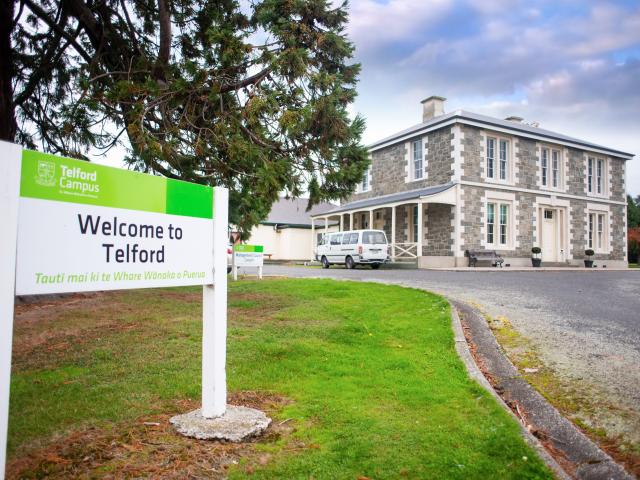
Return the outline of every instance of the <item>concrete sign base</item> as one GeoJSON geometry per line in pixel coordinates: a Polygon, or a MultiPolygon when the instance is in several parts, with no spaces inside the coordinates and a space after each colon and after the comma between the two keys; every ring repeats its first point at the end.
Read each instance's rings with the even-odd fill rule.
{"type": "Polygon", "coordinates": [[[184,414],[171,417],[170,422],[180,434],[189,437],[207,440],[220,440],[234,442],[240,442],[248,438],[259,435],[270,425],[271,421],[263,412],[248,407],[227,405],[224,415],[214,418],[207,418],[203,417],[200,409],[184,414]]]}

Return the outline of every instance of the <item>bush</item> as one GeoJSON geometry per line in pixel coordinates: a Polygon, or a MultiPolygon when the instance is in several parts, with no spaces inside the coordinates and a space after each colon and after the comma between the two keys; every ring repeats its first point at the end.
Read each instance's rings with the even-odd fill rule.
{"type": "Polygon", "coordinates": [[[586,249],[585,251],[585,255],[589,257],[593,256],[594,254],[594,250],[590,249],[586,249]]]}
{"type": "Polygon", "coordinates": [[[532,253],[535,254],[540,254],[541,252],[541,248],[539,247],[533,247],[531,250],[532,253]]]}
{"type": "Polygon", "coordinates": [[[640,255],[640,227],[633,228],[629,228],[628,233],[628,261],[631,263],[638,263],[640,255]]]}

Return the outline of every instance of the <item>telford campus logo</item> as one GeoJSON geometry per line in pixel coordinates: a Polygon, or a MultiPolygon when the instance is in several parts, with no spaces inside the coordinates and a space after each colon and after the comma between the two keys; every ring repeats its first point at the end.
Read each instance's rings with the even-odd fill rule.
{"type": "Polygon", "coordinates": [[[37,168],[37,175],[35,178],[36,183],[42,186],[52,187],[56,184],[55,171],[55,163],[51,161],[39,160],[37,168]]]}

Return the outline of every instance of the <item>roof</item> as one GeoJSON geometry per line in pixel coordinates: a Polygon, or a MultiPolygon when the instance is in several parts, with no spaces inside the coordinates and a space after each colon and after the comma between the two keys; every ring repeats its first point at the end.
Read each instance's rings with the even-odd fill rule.
{"type": "Polygon", "coordinates": [[[492,117],[462,110],[458,110],[453,112],[438,116],[403,130],[381,140],[368,145],[369,150],[374,151],[385,147],[419,134],[453,123],[462,123],[479,126],[487,126],[499,129],[507,130],[526,137],[556,142],[570,146],[598,151],[604,153],[629,159],[633,158],[633,154],[621,151],[548,130],[521,123],[492,117]]]}
{"type": "Polygon", "coordinates": [[[336,207],[332,210],[312,215],[316,216],[324,214],[337,214],[341,212],[357,209],[362,209],[398,202],[415,199],[440,193],[452,187],[455,183],[447,183],[445,184],[391,194],[352,202],[336,207]]]}
{"type": "Polygon", "coordinates": [[[260,224],[305,227],[311,227],[311,215],[317,215],[333,209],[337,206],[328,202],[323,202],[313,207],[310,211],[306,211],[308,204],[308,199],[304,198],[281,198],[274,203],[268,217],[260,224]]]}

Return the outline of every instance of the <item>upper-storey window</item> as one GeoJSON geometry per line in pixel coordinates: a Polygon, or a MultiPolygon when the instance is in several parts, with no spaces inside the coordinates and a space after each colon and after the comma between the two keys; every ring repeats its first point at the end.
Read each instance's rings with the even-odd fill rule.
{"type": "Polygon", "coordinates": [[[605,159],[598,157],[589,156],[587,159],[587,185],[588,193],[594,195],[606,195],[607,177],[607,163],[605,159]]]}
{"type": "Polygon", "coordinates": [[[511,173],[511,162],[510,141],[504,138],[488,136],[486,147],[486,178],[503,182],[509,182],[511,173]]]}
{"type": "Polygon", "coordinates": [[[561,189],[563,184],[564,172],[562,158],[562,154],[559,149],[543,146],[541,150],[540,170],[541,178],[541,186],[544,188],[557,189],[561,189]]]}
{"type": "Polygon", "coordinates": [[[369,168],[365,171],[363,175],[362,180],[359,186],[360,193],[369,191],[371,187],[370,183],[371,170],[371,166],[369,166],[369,168]]]}
{"type": "Polygon", "coordinates": [[[412,142],[411,143],[412,158],[413,178],[414,180],[423,179],[423,156],[422,141],[423,140],[419,139],[412,142]]]}

